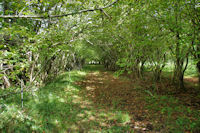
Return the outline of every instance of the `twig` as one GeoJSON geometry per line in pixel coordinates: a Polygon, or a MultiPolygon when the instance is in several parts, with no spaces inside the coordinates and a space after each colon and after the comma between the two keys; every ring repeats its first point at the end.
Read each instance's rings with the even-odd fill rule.
{"type": "Polygon", "coordinates": [[[106,15],[106,18],[107,16],[110,20],[111,18],[103,9],[99,10],[104,14],[106,15]]]}
{"type": "Polygon", "coordinates": [[[79,14],[86,12],[91,12],[95,11],[100,10],[100,11],[106,8],[108,8],[117,3],[119,0],[117,0],[108,5],[104,7],[93,9],[79,10],[81,11],[76,12],[72,12],[67,14],[57,15],[50,15],[46,16],[42,15],[0,15],[0,18],[43,18],[41,19],[49,18],[53,18],[64,17],[72,15],[79,14]]]}

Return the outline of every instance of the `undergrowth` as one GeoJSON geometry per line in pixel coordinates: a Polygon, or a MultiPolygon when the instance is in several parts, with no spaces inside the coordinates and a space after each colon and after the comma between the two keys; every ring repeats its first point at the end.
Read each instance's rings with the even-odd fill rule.
{"type": "Polygon", "coordinates": [[[150,117],[153,117],[157,119],[161,119],[162,121],[162,123],[155,123],[156,125],[157,130],[167,129],[168,131],[166,132],[181,133],[188,131],[191,131],[195,133],[199,132],[200,130],[200,111],[192,109],[189,107],[185,106],[182,104],[181,104],[179,100],[171,96],[162,95],[164,96],[156,95],[154,95],[154,97],[150,96],[147,97],[146,100],[148,104],[147,108],[150,112],[151,111],[152,116],[150,117]]]}
{"type": "Polygon", "coordinates": [[[93,66],[85,66],[84,70],[78,71],[73,71],[64,73],[45,86],[39,89],[34,95],[29,93],[24,93],[24,106],[22,110],[21,103],[20,94],[9,97],[5,99],[1,99],[0,104],[0,132],[5,133],[9,133],[13,132],[17,133],[38,132],[57,132],[61,133],[70,132],[101,132],[118,133],[127,131],[130,128],[126,124],[130,119],[128,114],[122,112],[117,110],[105,110],[100,112],[94,107],[89,103],[91,102],[85,99],[80,95],[81,87],[75,84],[75,82],[83,80],[87,72],[94,71],[102,70],[102,66],[95,67],[93,66]],[[115,121],[122,125],[109,124],[109,121],[115,121]]]}
{"type": "MultiPolygon", "coordinates": [[[[133,116],[138,114],[131,114],[119,108],[120,104],[123,104],[123,96],[119,99],[114,99],[111,103],[112,106],[106,107],[98,105],[97,106],[88,99],[81,95],[81,93],[84,89],[75,83],[78,81],[83,81],[88,72],[96,72],[103,69],[102,66],[95,67],[93,66],[86,66],[82,71],[73,71],[64,73],[45,86],[39,89],[37,92],[24,94],[24,107],[22,110],[20,95],[15,95],[11,97],[7,97],[6,99],[0,99],[0,132],[5,133],[13,132],[17,133],[36,132],[58,132],[62,133],[69,132],[84,132],[99,133],[103,132],[110,133],[134,132],[133,127],[129,124],[132,122],[133,116]]],[[[198,110],[185,106],[175,97],[166,95],[157,95],[150,92],[144,92],[141,99],[146,98],[146,109],[150,114],[150,119],[153,125],[153,131],[164,132],[182,133],[189,131],[193,133],[198,133],[200,130],[200,113],[198,110]]],[[[137,89],[131,91],[141,90],[142,87],[138,85],[137,89]]],[[[91,78],[88,82],[93,81],[91,78]]],[[[129,101],[130,103],[135,101],[129,101]]]]}
{"type": "Polygon", "coordinates": [[[80,109],[78,104],[72,103],[72,96],[77,95],[81,87],[75,86],[74,82],[82,79],[87,73],[80,71],[73,71],[69,72],[63,74],[47,85],[39,89],[34,95],[27,93],[24,94],[24,109],[21,108],[21,103],[20,94],[9,97],[5,99],[1,99],[0,122],[0,132],[19,132],[19,133],[35,131],[38,132],[57,132],[57,131],[61,132],[69,127],[69,125],[67,126],[66,122],[72,122],[77,119],[75,114],[78,114],[81,109],[80,109]]]}

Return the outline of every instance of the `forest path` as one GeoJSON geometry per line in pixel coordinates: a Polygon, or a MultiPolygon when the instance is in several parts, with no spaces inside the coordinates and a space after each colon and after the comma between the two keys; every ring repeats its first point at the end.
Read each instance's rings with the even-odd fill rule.
{"type": "Polygon", "coordinates": [[[82,71],[75,70],[68,72],[62,74],[42,88],[36,95],[37,95],[34,99],[29,102],[26,102],[27,109],[26,113],[28,114],[36,121],[35,126],[42,132],[48,132],[52,133],[57,132],[66,133],[70,132],[75,133],[121,133],[128,132],[126,133],[148,132],[152,132],[152,125],[147,119],[148,114],[144,108],[145,104],[145,96],[138,91],[139,89],[134,90],[133,85],[128,78],[122,78],[114,77],[112,72],[108,72],[104,70],[102,66],[86,66],[82,71]]]}
{"type": "MultiPolygon", "coordinates": [[[[80,92],[81,96],[90,101],[89,106],[83,102],[82,105],[88,108],[92,105],[96,110],[98,112],[112,112],[111,117],[104,117],[102,124],[108,128],[113,127],[114,125],[116,131],[123,132],[120,130],[127,129],[123,131],[138,132],[153,132],[153,125],[149,122],[148,117],[150,114],[146,108],[146,103],[145,96],[144,92],[140,91],[140,88],[136,88],[139,86],[133,84],[133,83],[130,79],[123,77],[115,77],[112,72],[102,70],[98,71],[90,71],[83,80],[74,83],[82,88],[80,92]]],[[[98,113],[94,115],[94,119],[98,117],[98,113]]]]}
{"type": "MultiPolygon", "coordinates": [[[[92,120],[99,124],[90,128],[91,129],[95,127],[96,131],[106,132],[117,133],[127,132],[128,133],[157,133],[180,132],[185,132],[190,133],[189,126],[187,126],[190,121],[194,121],[198,122],[199,113],[189,107],[185,106],[184,103],[175,97],[168,95],[160,95],[153,92],[150,87],[154,85],[149,81],[143,81],[140,79],[131,79],[126,76],[122,76],[116,77],[114,73],[109,71],[106,71],[102,68],[98,66],[87,66],[89,67],[87,75],[83,79],[74,83],[81,88],[79,95],[81,97],[90,103],[82,101],[81,105],[86,108],[92,110],[93,116],[87,119],[92,120]],[[191,113],[193,115],[191,118],[191,113]]],[[[89,125],[86,122],[85,125],[89,125]]],[[[91,123],[91,121],[88,122],[91,123]]]]}
{"type": "MultiPolygon", "coordinates": [[[[32,101],[30,97],[25,97],[26,108],[24,113],[28,114],[33,122],[36,130],[33,131],[55,133],[53,132],[70,133],[131,133],[166,133],[170,130],[181,129],[177,131],[181,131],[185,130],[181,128],[188,124],[179,122],[187,115],[187,120],[199,118],[194,115],[192,118],[190,114],[191,110],[180,104],[180,102],[172,97],[164,96],[153,94],[144,87],[144,82],[140,82],[136,79],[131,79],[124,76],[115,77],[113,72],[105,71],[102,66],[94,66],[88,65],[82,71],[75,70],[68,72],[62,74],[42,88],[34,95],[32,101]]],[[[197,112],[196,115],[200,115],[197,112]]]]}

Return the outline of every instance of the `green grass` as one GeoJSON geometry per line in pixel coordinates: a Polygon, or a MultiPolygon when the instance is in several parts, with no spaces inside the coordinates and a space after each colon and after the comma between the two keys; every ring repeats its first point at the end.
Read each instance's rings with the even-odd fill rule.
{"type": "MultiPolygon", "coordinates": [[[[119,133],[128,131],[133,132],[128,124],[131,120],[131,116],[126,112],[118,109],[119,100],[117,99],[113,101],[113,107],[108,108],[101,105],[97,106],[80,93],[85,90],[74,82],[83,80],[87,73],[92,72],[104,71],[103,66],[95,65],[89,65],[84,67],[84,69],[80,71],[75,70],[73,71],[64,73],[45,86],[39,89],[38,91],[31,94],[26,92],[24,95],[24,106],[23,110],[21,107],[20,94],[6,99],[7,100],[0,99],[1,110],[0,111],[0,132],[5,133],[13,132],[17,133],[38,132],[45,132],[52,133],[56,132],[63,133],[71,132],[108,133],[119,133]]],[[[158,121],[161,123],[153,123],[154,130],[162,131],[162,129],[168,130],[162,132],[171,132],[178,133],[185,132],[186,130],[195,132],[200,130],[200,112],[197,110],[193,110],[183,105],[175,98],[171,96],[162,96],[154,94],[154,97],[144,94],[147,104],[146,109],[151,112],[151,118],[152,122],[158,121]],[[159,121],[163,119],[163,123],[159,121]]],[[[138,86],[139,90],[142,87],[138,86]]]]}
{"type": "Polygon", "coordinates": [[[130,119],[129,115],[124,112],[116,110],[108,110],[101,107],[95,108],[92,102],[88,100],[83,96],[79,93],[84,89],[74,83],[74,82],[83,80],[85,76],[88,72],[92,72],[96,71],[103,70],[103,66],[88,65],[90,66],[85,66],[83,70],[79,71],[73,71],[64,73],[58,77],[50,83],[40,89],[32,95],[28,93],[24,94],[24,107],[22,110],[21,106],[20,95],[18,95],[8,98],[5,100],[1,99],[1,104],[5,105],[0,112],[0,132],[4,133],[11,132],[19,133],[36,132],[49,132],[47,133],[56,132],[62,133],[69,132],[107,132],[111,133],[124,132],[130,128],[126,124],[130,119]],[[117,121],[121,125],[110,124],[109,125],[109,121],[117,121]]]}
{"type": "Polygon", "coordinates": [[[195,132],[200,131],[200,112],[197,110],[195,110],[181,104],[179,100],[171,96],[162,95],[164,96],[158,95],[154,95],[154,97],[147,96],[146,99],[148,106],[146,107],[150,112],[151,110],[151,118],[154,119],[161,119],[164,121],[160,123],[157,123],[155,127],[158,129],[155,129],[164,132],[167,132],[180,133],[184,132],[189,131],[195,132]],[[166,130],[168,131],[162,131],[163,127],[164,127],[165,130],[168,129],[166,130]]]}
{"type": "Polygon", "coordinates": [[[75,116],[82,110],[79,106],[79,104],[72,102],[73,96],[77,95],[81,88],[73,83],[76,81],[81,80],[86,74],[85,72],[77,71],[73,71],[71,72],[65,73],[60,76],[50,83],[42,88],[33,96],[25,94],[24,97],[24,107],[23,111],[20,107],[20,95],[9,98],[5,103],[9,106],[1,114],[0,120],[2,121],[0,131],[4,132],[11,131],[20,132],[37,131],[41,132],[43,131],[48,132],[52,131],[53,132],[62,132],[62,130],[67,130],[69,127],[69,123],[67,126],[66,121],[71,122],[80,120],[75,116]],[[17,126],[20,125],[20,129],[19,126],[17,126]],[[14,124],[13,122],[14,119],[14,124]]]}
{"type": "Polygon", "coordinates": [[[87,72],[90,71],[88,72],[95,71],[104,71],[105,69],[103,65],[87,65],[83,67],[83,70],[87,72]]]}

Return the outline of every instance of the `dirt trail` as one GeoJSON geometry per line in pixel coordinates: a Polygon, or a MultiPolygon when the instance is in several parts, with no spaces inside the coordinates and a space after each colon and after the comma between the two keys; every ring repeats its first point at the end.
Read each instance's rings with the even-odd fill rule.
{"type": "Polygon", "coordinates": [[[130,123],[128,123],[132,129],[136,132],[156,132],[154,131],[153,130],[153,126],[150,122],[148,117],[149,115],[148,111],[144,108],[146,104],[144,94],[141,93],[141,91],[138,91],[137,86],[134,86],[132,81],[128,79],[114,77],[112,73],[106,72],[91,72],[93,73],[89,73],[83,81],[77,82],[77,85],[79,85],[83,87],[82,93],[85,97],[92,101],[96,107],[101,106],[107,109],[107,110],[112,109],[117,109],[125,111],[130,115],[131,119],[130,123]]]}

